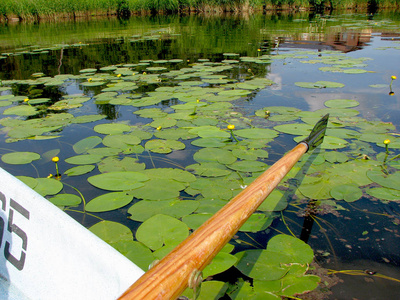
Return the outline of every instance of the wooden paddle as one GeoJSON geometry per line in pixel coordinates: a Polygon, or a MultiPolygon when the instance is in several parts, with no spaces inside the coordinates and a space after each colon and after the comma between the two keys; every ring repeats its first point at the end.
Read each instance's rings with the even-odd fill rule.
{"type": "Polygon", "coordinates": [[[279,183],[283,177],[287,174],[304,153],[322,143],[328,121],[329,115],[325,115],[314,127],[309,137],[304,140],[267,170],[212,217],[194,232],[171,252],[148,271],[125,292],[119,299],[127,300],[152,299],[176,299],[190,284],[198,273],[204,269],[221,249],[230,241],[233,236],[279,183]]]}

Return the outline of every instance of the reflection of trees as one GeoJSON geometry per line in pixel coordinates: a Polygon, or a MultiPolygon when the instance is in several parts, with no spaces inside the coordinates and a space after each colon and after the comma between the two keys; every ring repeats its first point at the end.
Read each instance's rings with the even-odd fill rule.
{"type": "Polygon", "coordinates": [[[97,104],[96,106],[99,114],[105,115],[107,116],[106,119],[111,120],[115,120],[119,118],[120,116],[120,114],[118,110],[117,111],[117,106],[116,106],[109,104],[97,104]]]}

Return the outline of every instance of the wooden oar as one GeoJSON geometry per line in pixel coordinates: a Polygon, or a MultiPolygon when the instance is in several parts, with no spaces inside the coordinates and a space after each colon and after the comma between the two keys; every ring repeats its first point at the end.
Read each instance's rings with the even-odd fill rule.
{"type": "Polygon", "coordinates": [[[314,127],[309,137],[303,141],[267,170],[212,217],[194,232],[171,252],[148,271],[125,292],[119,299],[127,300],[152,299],[176,299],[193,281],[198,273],[206,267],[220,250],[230,241],[233,236],[279,183],[283,177],[287,174],[304,153],[322,143],[328,121],[329,115],[325,115],[314,127]]]}

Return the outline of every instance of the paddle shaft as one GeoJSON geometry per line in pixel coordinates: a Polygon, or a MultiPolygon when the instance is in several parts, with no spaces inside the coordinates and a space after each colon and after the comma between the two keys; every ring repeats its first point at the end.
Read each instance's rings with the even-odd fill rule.
{"type": "Polygon", "coordinates": [[[156,299],[175,299],[180,296],[187,286],[192,273],[196,270],[202,271],[229,241],[245,222],[250,217],[290,170],[303,154],[307,151],[308,147],[306,143],[300,143],[261,175],[245,189],[235,197],[212,217],[194,232],[171,252],[136,281],[119,299],[123,300],[156,299]]]}

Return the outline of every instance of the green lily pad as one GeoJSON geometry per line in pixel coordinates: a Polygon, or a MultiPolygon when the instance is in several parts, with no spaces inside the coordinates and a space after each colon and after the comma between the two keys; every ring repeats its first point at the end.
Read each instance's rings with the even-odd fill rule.
{"type": "Polygon", "coordinates": [[[180,192],[186,188],[186,185],[180,182],[167,178],[162,179],[160,178],[154,178],[156,179],[151,179],[145,182],[143,186],[135,189],[134,191],[130,192],[133,196],[139,199],[156,200],[163,200],[175,198],[179,196],[180,192]]]}
{"type": "Polygon", "coordinates": [[[62,190],[63,186],[63,184],[59,181],[55,179],[51,178],[36,178],[38,184],[37,184],[34,189],[36,192],[43,196],[52,195],[54,195],[58,193],[62,190]]]}
{"type": "Polygon", "coordinates": [[[255,213],[250,216],[250,217],[241,227],[238,231],[247,232],[257,232],[262,231],[269,227],[272,223],[274,216],[270,215],[267,215],[259,213],[255,213]]]}
{"type": "MultiPolygon", "coordinates": [[[[203,281],[201,284],[201,288],[199,296],[195,299],[201,300],[220,299],[225,295],[225,294],[228,288],[228,284],[224,282],[220,281],[212,281],[206,280],[208,281],[203,281]]],[[[190,300],[192,296],[193,298],[193,290],[191,289],[186,289],[182,296],[186,296],[190,300]]],[[[270,299],[266,299],[264,300],[268,300],[270,299]]]]}
{"type": "Polygon", "coordinates": [[[212,214],[208,213],[198,213],[194,214],[191,214],[183,217],[182,220],[190,229],[195,230],[201,226],[203,224],[210,218],[212,217],[212,214]]]}
{"type": "Polygon", "coordinates": [[[131,129],[129,125],[118,123],[111,123],[107,124],[101,124],[97,125],[94,127],[94,131],[103,134],[119,134],[128,131],[132,130],[131,129]]]}
{"type": "Polygon", "coordinates": [[[160,248],[164,245],[176,245],[185,239],[189,234],[189,230],[187,226],[182,222],[172,217],[160,214],[158,214],[150,218],[144,222],[140,225],[136,232],[136,239],[141,242],[152,250],[156,250],[160,248]]]}
{"type": "Polygon", "coordinates": [[[301,240],[297,238],[288,235],[280,234],[273,237],[268,243],[267,247],[267,251],[281,252],[291,257],[291,261],[300,264],[310,264],[314,257],[313,251],[310,246],[301,240]]]}
{"type": "Polygon", "coordinates": [[[226,131],[224,131],[217,127],[213,126],[200,126],[189,130],[189,133],[197,134],[199,136],[203,138],[228,138],[230,137],[230,133],[226,131]]]}
{"type": "Polygon", "coordinates": [[[96,163],[100,162],[103,156],[99,155],[89,154],[83,154],[85,155],[80,155],[69,157],[64,161],[70,164],[84,165],[96,163]]]}
{"type": "Polygon", "coordinates": [[[267,151],[260,149],[233,149],[232,152],[233,155],[238,158],[242,160],[256,160],[259,158],[268,158],[268,156],[269,156],[267,151]]]}
{"type": "Polygon", "coordinates": [[[254,139],[272,139],[278,136],[278,132],[274,130],[262,128],[251,128],[249,129],[242,129],[234,131],[234,134],[240,137],[254,139]]]}
{"type": "Polygon", "coordinates": [[[32,177],[24,176],[14,176],[23,182],[25,184],[32,189],[36,188],[35,187],[38,183],[36,179],[32,177]]]}
{"type": "Polygon", "coordinates": [[[115,243],[125,241],[133,241],[133,236],[132,231],[126,226],[116,222],[108,221],[102,221],[97,223],[89,228],[90,231],[99,237],[106,242],[112,245],[115,243]]]}
{"type": "Polygon", "coordinates": [[[91,136],[81,140],[73,145],[73,150],[74,148],[75,153],[80,154],[84,153],[84,152],[95,147],[102,142],[102,139],[100,137],[96,136],[91,136]]]}
{"type": "Polygon", "coordinates": [[[188,129],[180,128],[175,128],[173,129],[165,129],[155,132],[155,136],[161,139],[170,140],[180,140],[178,139],[186,140],[194,138],[198,136],[192,133],[189,133],[188,129]]]}
{"type": "Polygon", "coordinates": [[[211,162],[204,162],[200,164],[193,164],[186,167],[186,169],[192,171],[196,174],[200,176],[213,177],[217,177],[229,175],[231,171],[221,164],[216,162],[215,163],[211,162]]]}
{"type": "Polygon", "coordinates": [[[347,202],[353,202],[361,198],[362,196],[362,192],[358,187],[358,186],[350,184],[345,184],[343,185],[339,185],[332,188],[330,192],[331,196],[336,200],[344,200],[347,202]]]}
{"type": "Polygon", "coordinates": [[[232,164],[226,166],[229,168],[237,171],[244,172],[258,172],[265,171],[268,167],[268,165],[262,162],[258,161],[252,161],[245,160],[241,161],[238,161],[232,164]]]}
{"type": "Polygon", "coordinates": [[[123,150],[133,147],[131,146],[140,144],[141,140],[139,137],[132,134],[113,134],[111,135],[106,135],[102,141],[103,145],[107,146],[111,148],[119,148],[123,150]]]}
{"type": "Polygon", "coordinates": [[[83,69],[78,72],[82,73],[93,73],[97,72],[97,69],[93,68],[85,68],[87,69],[83,69]]]}
{"type": "Polygon", "coordinates": [[[367,189],[366,192],[367,194],[376,198],[391,201],[399,201],[400,199],[400,191],[398,190],[391,189],[387,188],[369,188],[371,189],[367,189]]]}
{"type": "Polygon", "coordinates": [[[121,150],[117,148],[104,147],[100,147],[98,148],[88,149],[87,152],[88,154],[95,155],[99,155],[103,157],[110,156],[118,155],[121,151],[121,150]]]}
{"type": "Polygon", "coordinates": [[[359,102],[355,100],[347,99],[332,99],[334,100],[329,100],[324,102],[324,105],[331,108],[346,108],[355,107],[359,105],[359,102]]]}
{"type": "Polygon", "coordinates": [[[145,164],[143,163],[138,163],[138,160],[132,157],[125,157],[121,160],[116,157],[108,157],[104,159],[98,164],[99,171],[102,173],[117,172],[132,171],[136,172],[137,171],[141,171],[145,169],[145,164]]]}
{"type": "Polygon", "coordinates": [[[327,199],[331,198],[329,191],[333,188],[335,184],[331,181],[329,177],[325,176],[322,176],[318,178],[314,177],[305,177],[302,183],[299,187],[299,192],[300,190],[301,194],[311,199],[327,199]]]}
{"type": "Polygon", "coordinates": [[[81,197],[78,196],[73,194],[59,194],[49,199],[50,202],[58,206],[75,206],[79,205],[82,201],[81,197]]]}
{"type": "Polygon", "coordinates": [[[185,144],[179,141],[171,140],[163,140],[155,139],[147,142],[146,142],[145,146],[146,150],[148,150],[157,153],[169,153],[173,151],[174,150],[181,150],[185,148],[185,144]]]}
{"type": "Polygon", "coordinates": [[[333,82],[327,81],[319,81],[315,82],[296,82],[295,85],[300,87],[307,88],[314,88],[312,89],[321,88],[341,88],[345,86],[344,84],[340,83],[333,82]]]}
{"type": "Polygon", "coordinates": [[[235,254],[238,260],[235,266],[245,275],[258,280],[278,280],[286,274],[290,268],[288,264],[292,262],[291,257],[283,252],[284,251],[279,252],[264,250],[248,250],[235,254]],[[268,269],[268,272],[264,271],[268,269]]]}
{"type": "Polygon", "coordinates": [[[78,124],[94,122],[105,118],[107,116],[103,115],[80,115],[82,116],[78,116],[70,120],[72,121],[69,122],[78,124]]]}
{"type": "Polygon", "coordinates": [[[216,148],[203,148],[196,152],[193,157],[194,160],[201,163],[204,162],[218,162],[222,164],[230,164],[234,163],[237,159],[232,153],[232,152],[227,150],[216,148]]]}
{"type": "Polygon", "coordinates": [[[324,154],[324,158],[328,161],[332,163],[338,162],[341,163],[345,162],[349,159],[347,155],[345,153],[336,151],[329,151],[331,152],[327,152],[324,154]]]}
{"type": "Polygon", "coordinates": [[[16,106],[8,108],[5,111],[4,109],[3,115],[9,115],[28,116],[32,116],[37,114],[39,112],[34,107],[27,105],[19,105],[21,106],[16,106]]]}
{"type": "Polygon", "coordinates": [[[10,152],[12,153],[7,153],[3,155],[2,155],[1,159],[4,163],[17,165],[20,164],[27,164],[32,162],[32,161],[40,159],[40,155],[36,153],[32,152],[10,152]]]}
{"type": "Polygon", "coordinates": [[[199,138],[201,139],[197,139],[191,142],[192,145],[199,147],[206,147],[204,148],[211,147],[215,147],[217,148],[222,147],[226,145],[226,139],[222,138],[199,138]]]}
{"type": "Polygon", "coordinates": [[[273,128],[276,130],[285,133],[289,134],[294,135],[308,136],[313,128],[312,125],[307,124],[303,124],[295,123],[293,124],[288,124],[278,125],[273,128]]]}
{"type": "Polygon", "coordinates": [[[131,240],[125,241],[123,240],[118,242],[112,243],[112,246],[144,271],[148,271],[149,267],[156,259],[152,251],[141,243],[136,241],[131,240]]]}
{"type": "Polygon", "coordinates": [[[132,201],[133,197],[131,195],[124,192],[113,192],[111,193],[107,193],[99,196],[93,199],[85,206],[85,210],[91,212],[101,212],[114,210],[122,207],[128,204],[132,201]]]}
{"type": "Polygon", "coordinates": [[[177,122],[176,119],[167,117],[163,117],[165,118],[160,118],[155,120],[151,123],[149,125],[155,128],[160,128],[158,127],[165,128],[172,127],[176,125],[177,122]]]}
{"type": "Polygon", "coordinates": [[[190,214],[196,210],[199,205],[199,201],[172,199],[170,200],[157,201],[153,201],[143,200],[138,202],[131,206],[128,212],[131,216],[129,218],[136,221],[143,222],[153,216],[158,214],[162,214],[177,218],[180,218],[190,214]]]}
{"type": "Polygon", "coordinates": [[[272,212],[273,211],[281,211],[287,208],[288,203],[283,192],[275,189],[271,193],[258,208],[257,210],[262,211],[268,211],[272,212]]]}
{"type": "Polygon", "coordinates": [[[145,175],[141,173],[137,172],[109,172],[111,173],[106,173],[92,176],[88,178],[88,182],[96,187],[106,190],[115,191],[122,191],[135,189],[144,186],[144,182],[150,179],[145,175]]]}
{"type": "Polygon", "coordinates": [[[70,176],[77,176],[81,175],[86,174],[92,171],[95,167],[94,165],[84,165],[80,166],[77,166],[69,169],[64,172],[65,175],[70,176]]]}
{"type": "Polygon", "coordinates": [[[400,190],[400,172],[398,172],[391,174],[387,175],[382,172],[378,171],[368,171],[367,174],[368,178],[384,187],[392,189],[400,190]]]}
{"type": "Polygon", "coordinates": [[[219,252],[213,259],[209,265],[207,265],[203,271],[203,278],[206,278],[213,275],[221,273],[225,271],[231,267],[237,262],[237,258],[229,253],[219,252]]]}

